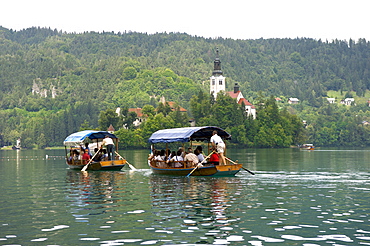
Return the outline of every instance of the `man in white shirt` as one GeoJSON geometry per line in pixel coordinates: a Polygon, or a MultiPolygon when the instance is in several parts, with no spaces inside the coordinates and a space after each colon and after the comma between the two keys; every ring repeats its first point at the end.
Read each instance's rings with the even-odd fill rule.
{"type": "Polygon", "coordinates": [[[112,139],[107,135],[106,135],[102,142],[102,146],[104,146],[105,145],[107,149],[108,156],[108,160],[114,160],[114,144],[112,139]]]}
{"type": "Polygon", "coordinates": [[[184,161],[192,161],[194,165],[197,165],[199,161],[198,157],[193,153],[192,154],[192,149],[190,148],[189,147],[188,152],[185,156],[184,159],[184,161]]]}
{"type": "Polygon", "coordinates": [[[226,162],[224,154],[226,146],[221,137],[218,135],[216,130],[214,130],[213,133],[212,138],[211,136],[210,141],[212,145],[212,147],[214,147],[216,149],[219,154],[220,158],[220,165],[226,165],[226,162]]]}

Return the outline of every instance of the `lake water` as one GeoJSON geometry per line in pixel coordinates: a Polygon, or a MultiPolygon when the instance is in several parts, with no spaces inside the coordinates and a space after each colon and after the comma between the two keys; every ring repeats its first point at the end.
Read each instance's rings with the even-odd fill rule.
{"type": "Polygon", "coordinates": [[[255,174],[254,176],[243,170],[234,177],[180,177],[153,175],[146,164],[147,150],[120,151],[138,170],[133,172],[127,166],[121,171],[82,172],[69,170],[63,160],[64,150],[42,150],[0,151],[0,183],[2,191],[0,197],[0,245],[195,245],[370,245],[370,194],[369,149],[320,149],[313,151],[304,151],[296,149],[248,149],[228,150],[229,157],[240,162],[255,174]]]}

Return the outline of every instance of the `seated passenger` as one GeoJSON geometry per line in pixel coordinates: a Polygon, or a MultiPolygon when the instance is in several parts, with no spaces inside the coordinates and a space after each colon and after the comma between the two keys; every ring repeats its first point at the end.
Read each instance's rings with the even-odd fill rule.
{"type": "Polygon", "coordinates": [[[73,152],[72,157],[73,161],[78,161],[80,159],[80,155],[77,149],[74,149],[73,152]]]}
{"type": "Polygon", "coordinates": [[[180,150],[178,150],[176,155],[172,157],[169,161],[170,162],[172,162],[172,166],[175,167],[182,167],[182,163],[178,161],[182,161],[184,160],[182,156],[180,155],[182,155],[182,151],[180,150]]]}
{"type": "Polygon", "coordinates": [[[150,155],[149,153],[148,160],[152,160],[154,158],[156,151],[153,147],[151,154],[150,152],[150,155]]]}
{"type": "Polygon", "coordinates": [[[68,157],[68,163],[71,163],[73,158],[73,149],[71,148],[67,157],[68,157]]]}
{"type": "Polygon", "coordinates": [[[173,158],[176,156],[177,156],[176,151],[172,151],[168,156],[167,158],[167,162],[168,162],[173,158]]]}
{"type": "Polygon", "coordinates": [[[157,150],[156,149],[153,159],[159,161],[163,161],[161,154],[161,151],[157,150]]]}
{"type": "Polygon", "coordinates": [[[89,146],[89,143],[85,143],[85,147],[82,149],[86,150],[87,148],[88,151],[88,155],[89,153],[90,157],[92,157],[89,146]]]}
{"type": "Polygon", "coordinates": [[[82,157],[83,163],[86,164],[89,162],[90,158],[89,150],[87,149],[85,149],[83,154],[82,157]]]}
{"type": "Polygon", "coordinates": [[[163,148],[160,152],[160,156],[162,160],[166,160],[166,152],[163,148]]]}
{"type": "Polygon", "coordinates": [[[184,159],[185,153],[184,148],[183,147],[179,147],[178,150],[181,151],[181,155],[184,159]]]}
{"type": "Polygon", "coordinates": [[[194,154],[198,157],[199,163],[204,162],[204,155],[200,152],[198,148],[196,150],[195,148],[194,154]]]}
{"type": "Polygon", "coordinates": [[[219,165],[219,154],[215,152],[213,152],[212,155],[211,155],[209,160],[208,163],[215,165],[219,165]]]}
{"type": "Polygon", "coordinates": [[[103,153],[102,154],[102,150],[97,153],[99,149],[97,148],[95,148],[94,151],[95,155],[96,154],[94,158],[93,159],[94,162],[98,162],[101,161],[103,153]]]}
{"type": "Polygon", "coordinates": [[[192,154],[192,149],[190,148],[188,148],[188,151],[186,155],[185,156],[184,161],[188,161],[192,162],[193,166],[197,165],[199,162],[199,160],[197,156],[193,153],[192,154]]]}
{"type": "Polygon", "coordinates": [[[107,161],[108,159],[108,154],[106,149],[102,149],[101,152],[102,150],[102,154],[101,161],[107,161]]]}
{"type": "Polygon", "coordinates": [[[174,152],[171,153],[171,151],[172,150],[168,149],[166,151],[166,156],[165,160],[167,161],[171,159],[174,155],[175,155],[177,154],[172,155],[172,153],[176,153],[174,152]]]}

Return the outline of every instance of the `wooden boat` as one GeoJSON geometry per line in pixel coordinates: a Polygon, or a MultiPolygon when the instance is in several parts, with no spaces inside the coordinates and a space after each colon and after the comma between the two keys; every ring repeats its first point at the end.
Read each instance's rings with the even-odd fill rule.
{"type": "MultiPolygon", "coordinates": [[[[81,170],[87,163],[83,160],[74,160],[71,156],[72,151],[76,149],[81,150],[81,146],[87,143],[93,144],[95,142],[97,148],[99,149],[101,145],[101,141],[107,136],[108,136],[114,140],[116,148],[118,149],[118,138],[113,134],[106,131],[85,130],[85,131],[76,132],[68,136],[63,142],[65,147],[66,153],[66,162],[70,169],[74,169],[81,170]],[[71,147],[68,152],[67,147],[71,147]]],[[[93,161],[88,165],[87,170],[121,170],[125,166],[126,160],[118,155],[116,155],[114,160],[109,160],[93,161]]]]}
{"type": "MultiPolygon", "coordinates": [[[[177,161],[177,163],[181,163],[181,167],[174,167],[165,161],[153,160],[155,159],[148,160],[148,164],[155,174],[177,175],[184,176],[188,176],[190,173],[194,176],[233,176],[241,170],[242,164],[234,162],[227,158],[227,165],[216,165],[203,163],[201,167],[198,167],[190,161],[177,161]]],[[[212,126],[204,126],[202,127],[190,127],[167,129],[160,130],[153,133],[149,139],[149,143],[152,143],[152,150],[155,144],[165,144],[178,142],[181,143],[190,142],[191,147],[193,141],[208,141],[208,146],[214,130],[217,130],[219,136],[223,139],[230,139],[231,135],[224,130],[220,128],[212,126]]]]}
{"type": "Polygon", "coordinates": [[[304,144],[300,146],[300,149],[305,150],[314,150],[315,148],[316,147],[312,144],[304,144]]]}

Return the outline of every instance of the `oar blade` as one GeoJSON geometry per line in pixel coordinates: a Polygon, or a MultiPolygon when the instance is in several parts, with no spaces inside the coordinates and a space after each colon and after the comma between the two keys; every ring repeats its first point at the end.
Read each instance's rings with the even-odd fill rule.
{"type": "Polygon", "coordinates": [[[125,160],[126,160],[126,162],[129,166],[131,170],[136,171],[137,170],[133,165],[128,162],[126,158],[122,157],[117,151],[114,152],[121,158],[125,160]]]}
{"type": "Polygon", "coordinates": [[[136,171],[137,169],[131,164],[126,161],[126,162],[129,166],[131,170],[136,171]]]}
{"type": "Polygon", "coordinates": [[[242,166],[243,169],[253,175],[254,175],[256,174],[251,171],[243,167],[242,166]]]}

